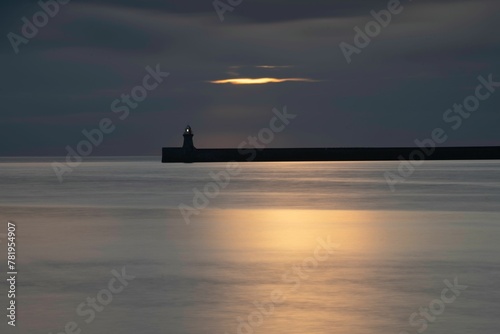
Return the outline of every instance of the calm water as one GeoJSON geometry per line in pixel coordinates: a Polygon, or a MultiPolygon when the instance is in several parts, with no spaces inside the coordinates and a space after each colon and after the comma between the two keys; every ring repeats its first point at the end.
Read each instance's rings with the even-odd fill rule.
{"type": "MultiPolygon", "coordinates": [[[[178,207],[182,203],[193,207],[194,188],[202,191],[212,179],[209,174],[226,170],[226,164],[160,164],[157,159],[101,159],[86,161],[59,183],[48,162],[42,159],[0,159],[0,233],[6,233],[6,220],[16,221],[18,232],[18,325],[14,332],[6,323],[5,310],[1,314],[0,333],[61,333],[68,322],[74,322],[83,333],[188,333],[335,333],[344,334],[401,333],[498,333],[500,329],[500,162],[427,162],[391,193],[382,173],[398,168],[396,162],[330,163],[262,163],[240,164],[241,171],[215,196],[186,223],[178,207]],[[133,277],[119,293],[108,292],[113,270],[123,270],[133,277]],[[448,291],[446,304],[441,299],[446,279],[453,283],[455,277],[462,288],[448,291]],[[99,295],[96,312],[84,303],[99,295]],[[427,318],[414,312],[428,308],[427,318]],[[408,322],[413,313],[413,326],[408,322]]],[[[6,307],[6,285],[2,278],[0,299],[6,307]]],[[[5,242],[3,238],[1,269],[5,276],[5,242]]]]}

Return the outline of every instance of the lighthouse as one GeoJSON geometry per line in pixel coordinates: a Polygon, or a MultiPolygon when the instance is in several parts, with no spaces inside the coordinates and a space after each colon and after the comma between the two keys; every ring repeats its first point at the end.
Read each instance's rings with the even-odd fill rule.
{"type": "Polygon", "coordinates": [[[183,135],[184,139],[183,145],[183,149],[187,151],[191,151],[195,149],[193,142],[193,135],[191,127],[188,124],[186,127],[183,135]]]}

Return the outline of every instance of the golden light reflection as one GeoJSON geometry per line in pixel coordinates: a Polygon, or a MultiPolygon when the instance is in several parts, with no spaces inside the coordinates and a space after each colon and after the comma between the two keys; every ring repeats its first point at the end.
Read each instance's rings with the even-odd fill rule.
{"type": "Polygon", "coordinates": [[[264,84],[271,83],[294,82],[317,82],[317,80],[310,79],[306,78],[270,78],[267,77],[263,78],[240,78],[228,79],[209,81],[210,83],[217,84],[226,84],[243,85],[264,84]]]}
{"type": "MultiPolygon", "coordinates": [[[[283,209],[242,209],[238,210],[208,209],[189,233],[189,238],[181,240],[184,248],[193,249],[191,263],[211,264],[206,266],[189,266],[194,278],[198,270],[207,276],[207,268],[213,268],[209,275],[217,282],[228,282],[216,285],[229,302],[215,304],[213,320],[218,315],[223,315],[216,321],[221,327],[220,332],[235,333],[315,333],[319,334],[340,333],[358,334],[389,332],[393,325],[393,320],[407,318],[408,314],[404,308],[411,299],[418,305],[421,298],[427,299],[427,289],[417,293],[412,288],[428,278],[427,286],[432,283],[427,266],[422,267],[422,258],[439,265],[451,249],[457,250],[463,249],[459,242],[462,233],[470,235],[470,227],[460,224],[459,231],[450,233],[451,224],[436,224],[436,222],[457,222],[464,213],[435,213],[411,211],[315,210],[283,209]],[[317,238],[329,237],[332,242],[342,244],[326,258],[316,257],[317,238]],[[268,310],[272,306],[277,311],[268,317],[264,315],[259,325],[240,330],[242,323],[251,324],[254,315],[263,304],[268,310]],[[279,291],[285,302],[273,302],[273,293],[279,291]],[[388,320],[382,317],[386,309],[395,314],[388,320]],[[388,330],[379,330],[387,324],[388,330]]],[[[473,219],[463,218],[465,223],[473,219]]],[[[185,226],[180,226],[178,230],[185,230],[185,226]]]]}
{"type": "Polygon", "coordinates": [[[224,275],[244,284],[232,284],[225,289],[228,296],[241,299],[242,303],[233,304],[228,308],[222,306],[218,313],[227,314],[233,312],[234,316],[227,323],[228,332],[236,332],[239,324],[235,319],[237,315],[245,319],[256,310],[251,301],[257,301],[263,305],[270,305],[273,292],[279,291],[286,303],[272,304],[280,310],[271,317],[266,317],[258,330],[264,333],[280,333],[290,332],[290,319],[293,319],[294,333],[332,333],[332,325],[335,333],[358,333],[353,324],[364,323],[366,305],[373,307],[383,300],[370,284],[360,284],[370,272],[365,270],[377,262],[377,250],[381,249],[380,236],[386,233],[378,222],[384,223],[386,217],[382,214],[372,211],[277,209],[238,210],[211,210],[211,217],[203,226],[204,249],[218,249],[215,258],[227,268],[239,268],[234,270],[226,270],[224,275]],[[322,258],[315,256],[319,245],[318,239],[326,239],[339,246],[325,258],[325,248],[321,246],[322,258]]]}
{"type": "Polygon", "coordinates": [[[229,210],[215,211],[212,219],[215,224],[211,225],[213,229],[210,234],[216,235],[215,239],[227,248],[279,251],[309,252],[315,248],[318,238],[330,236],[333,242],[340,243],[351,251],[361,251],[366,248],[372,246],[372,240],[375,236],[369,223],[374,219],[370,211],[313,210],[287,209],[264,209],[262,210],[229,210]]]}

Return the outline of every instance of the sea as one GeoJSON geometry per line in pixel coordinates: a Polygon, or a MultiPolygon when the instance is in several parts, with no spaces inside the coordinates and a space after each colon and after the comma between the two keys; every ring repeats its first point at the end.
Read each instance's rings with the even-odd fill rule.
{"type": "Polygon", "coordinates": [[[82,334],[207,334],[260,333],[341,334],[500,333],[500,161],[427,161],[401,176],[401,162],[318,162],[162,164],[159,157],[93,157],[65,172],[61,183],[53,169],[53,161],[64,162],[62,158],[0,158],[0,294],[0,333],[82,334]],[[15,240],[15,298],[9,297],[8,244],[15,240]],[[15,326],[9,325],[10,303],[15,300],[15,326]],[[391,190],[386,175],[400,175],[391,190]],[[9,240],[9,225],[13,227],[15,239],[9,240]]]}

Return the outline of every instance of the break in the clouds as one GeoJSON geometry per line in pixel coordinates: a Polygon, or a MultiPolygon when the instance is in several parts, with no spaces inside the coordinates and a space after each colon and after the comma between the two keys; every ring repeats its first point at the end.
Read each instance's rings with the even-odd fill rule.
{"type": "Polygon", "coordinates": [[[290,65],[258,65],[254,67],[258,68],[271,69],[276,69],[287,68],[294,67],[290,65]]]}
{"type": "MultiPolygon", "coordinates": [[[[285,105],[300,119],[274,140],[273,146],[360,146],[413,145],[414,140],[426,138],[433,129],[443,125],[442,113],[472,93],[478,76],[491,74],[500,82],[500,45],[499,24],[500,2],[491,0],[437,0],[401,1],[404,8],[362,51],[351,64],[347,64],[339,46],[342,41],[354,45],[355,27],[362,27],[373,18],[370,12],[387,9],[387,1],[369,0],[294,1],[284,0],[261,0],[245,1],[220,21],[209,0],[184,1],[82,0],[69,2],[26,44],[19,44],[19,53],[15,55],[7,35],[11,32],[22,35],[23,16],[30,20],[40,8],[36,1],[2,2],[0,27],[4,35],[0,50],[2,112],[0,116],[0,155],[64,155],[66,145],[73,146],[81,140],[82,130],[94,128],[103,117],[112,117],[111,103],[142,83],[145,67],[157,64],[171,74],[158,89],[149,92],[147,98],[138,105],[93,154],[158,154],[161,146],[175,146],[181,143],[183,127],[188,123],[193,127],[197,147],[217,146],[222,147],[234,146],[267,124],[273,107],[285,105]],[[206,83],[222,80],[227,84],[206,83]],[[274,80],[289,80],[273,84],[274,80]]],[[[447,145],[482,145],[499,144],[500,97],[495,94],[464,122],[459,131],[450,134],[447,145]]]]}
{"type": "Polygon", "coordinates": [[[272,83],[295,82],[316,82],[317,80],[310,79],[306,78],[235,78],[231,79],[226,79],[210,81],[208,82],[215,84],[228,84],[243,85],[262,84],[272,83]]]}

